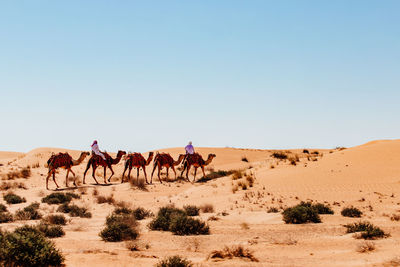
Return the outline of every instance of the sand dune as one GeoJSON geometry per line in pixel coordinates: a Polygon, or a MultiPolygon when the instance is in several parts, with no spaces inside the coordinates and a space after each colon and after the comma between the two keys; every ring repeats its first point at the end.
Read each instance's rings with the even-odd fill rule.
{"type": "MultiPolygon", "coordinates": [[[[139,190],[128,183],[120,184],[124,160],[114,167],[116,174],[111,186],[96,186],[89,171],[87,178],[88,184],[69,189],[82,195],[82,199],[73,201],[86,207],[94,214],[91,219],[72,217],[65,228],[66,236],[53,240],[65,255],[67,266],[100,266],[119,265],[152,266],[165,256],[181,255],[201,266],[380,266],[399,256],[400,222],[390,220],[390,215],[400,213],[400,140],[372,141],[360,146],[344,149],[310,149],[310,154],[303,153],[302,149],[284,151],[288,156],[300,158],[293,166],[289,160],[280,160],[272,157],[273,150],[238,149],[234,148],[196,148],[205,159],[210,152],[218,155],[207,168],[207,173],[213,170],[240,170],[255,177],[254,185],[243,190],[239,187],[236,192],[237,183],[246,179],[233,180],[229,175],[203,183],[174,182],[170,171],[170,182],[161,183],[153,176],[153,185],[147,186],[147,191],[139,190]],[[214,213],[201,213],[199,218],[206,220],[213,215],[219,219],[208,221],[211,231],[211,235],[189,236],[177,236],[168,232],[152,231],[147,228],[150,218],[140,222],[140,236],[138,241],[142,247],[140,251],[129,252],[123,242],[113,243],[103,242],[98,234],[104,226],[105,218],[115,208],[107,203],[97,204],[93,195],[94,190],[105,196],[113,194],[116,201],[125,201],[136,207],[144,207],[156,213],[159,207],[174,203],[178,207],[188,204],[213,204],[214,213]],[[341,216],[340,211],[348,205],[353,205],[364,211],[363,220],[369,220],[391,234],[391,237],[373,241],[377,249],[369,253],[360,253],[355,250],[362,241],[353,238],[351,234],[346,234],[343,224],[360,220],[341,216]],[[334,209],[335,215],[322,215],[323,223],[298,225],[284,224],[281,213],[267,213],[269,207],[283,208],[296,204],[302,200],[325,202],[334,209]],[[212,250],[238,244],[250,249],[259,262],[249,262],[238,258],[219,261],[206,260],[212,250]],[[318,150],[318,155],[312,153],[318,150]]],[[[0,152],[0,175],[4,179],[8,172],[27,166],[31,166],[32,176],[27,179],[16,179],[24,183],[28,189],[13,189],[16,193],[26,197],[27,203],[8,206],[12,213],[34,201],[40,201],[42,196],[51,192],[45,190],[46,162],[52,153],[67,152],[77,159],[81,151],[56,148],[39,148],[26,153],[0,152]]],[[[166,148],[157,151],[170,153],[175,159],[183,152],[183,148],[166,148]]],[[[88,158],[81,165],[72,167],[81,181],[88,158]]],[[[17,221],[0,225],[1,229],[12,229],[27,222],[17,221]]],[[[65,170],[60,170],[56,177],[60,186],[65,187],[65,170]]],[[[54,208],[42,203],[41,212],[45,214],[54,212],[54,208]]],[[[98,181],[102,182],[102,171],[98,170],[98,181]]],[[[149,176],[153,167],[151,163],[146,169],[149,176]]],[[[197,180],[202,176],[198,171],[197,180]]],[[[56,187],[50,182],[51,189],[56,187]]],[[[147,158],[148,152],[143,155],[147,158]]]]}

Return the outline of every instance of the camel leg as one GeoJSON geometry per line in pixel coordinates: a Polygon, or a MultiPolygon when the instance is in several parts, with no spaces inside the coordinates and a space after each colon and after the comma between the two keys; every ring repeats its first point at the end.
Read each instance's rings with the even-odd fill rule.
{"type": "Polygon", "coordinates": [[[159,166],[158,171],[158,177],[161,184],[162,184],[162,182],[160,176],[161,168],[163,167],[159,166]]]}
{"type": "Polygon", "coordinates": [[[121,183],[125,182],[124,181],[124,175],[128,167],[128,164],[125,164],[124,170],[122,176],[121,183]]]}
{"type": "Polygon", "coordinates": [[[144,173],[146,184],[149,184],[147,178],[146,169],[144,165],[142,168],[144,173]]]}
{"type": "Polygon", "coordinates": [[[176,174],[176,172],[174,166],[172,165],[171,167],[173,171],[175,176],[175,181],[177,179],[176,174]]]}
{"type": "Polygon", "coordinates": [[[98,184],[99,184],[97,180],[96,179],[95,175],[95,171],[97,167],[98,166],[92,165],[92,176],[94,179],[97,185],[98,184]]]}
{"type": "Polygon", "coordinates": [[[197,168],[199,167],[195,167],[194,178],[193,182],[195,182],[196,172],[197,174],[197,168]]]}
{"type": "Polygon", "coordinates": [[[130,165],[128,173],[128,181],[130,181],[130,177],[132,168],[130,165]]]}
{"type": "Polygon", "coordinates": [[[73,183],[75,187],[77,187],[76,182],[76,176],[74,172],[73,172],[71,168],[70,171],[74,176],[74,180],[73,183]]]}
{"type": "Polygon", "coordinates": [[[68,177],[70,170],[71,169],[67,169],[66,178],[66,184],[65,182],[67,189],[69,187],[68,184],[68,177]]]}
{"type": "Polygon", "coordinates": [[[85,184],[85,178],[86,174],[90,167],[90,160],[87,165],[86,170],[84,172],[83,180],[83,184],[85,184]]]}
{"type": "Polygon", "coordinates": [[[139,173],[140,167],[137,167],[137,184],[140,184],[138,183],[139,179],[139,173]]]}
{"type": "Polygon", "coordinates": [[[48,185],[48,181],[51,175],[51,172],[50,169],[46,178],[46,189],[49,190],[48,185]]]}
{"type": "Polygon", "coordinates": [[[169,167],[166,167],[166,172],[167,182],[169,182],[169,167]]]}
{"type": "Polygon", "coordinates": [[[104,183],[107,184],[106,177],[106,168],[108,167],[104,166],[104,183]]]}
{"type": "Polygon", "coordinates": [[[57,189],[59,188],[59,187],[55,179],[55,170],[53,173],[53,180],[56,185],[57,189]]]}
{"type": "Polygon", "coordinates": [[[191,166],[189,165],[188,164],[186,171],[186,177],[187,181],[191,182],[190,181],[188,177],[188,174],[191,166]]]}
{"type": "Polygon", "coordinates": [[[154,164],[152,173],[151,174],[151,182],[149,183],[152,183],[152,179],[154,172],[158,165],[156,164],[154,164]]]}
{"type": "Polygon", "coordinates": [[[201,167],[203,174],[203,178],[205,178],[206,174],[205,176],[204,166],[201,166],[201,167]]]}
{"type": "Polygon", "coordinates": [[[108,180],[108,182],[110,182],[112,177],[114,174],[114,172],[112,168],[110,166],[110,169],[112,173],[108,180]]]}
{"type": "Polygon", "coordinates": [[[183,176],[183,174],[185,170],[187,167],[187,162],[184,162],[183,167],[183,169],[180,176],[184,177],[183,176]]]}

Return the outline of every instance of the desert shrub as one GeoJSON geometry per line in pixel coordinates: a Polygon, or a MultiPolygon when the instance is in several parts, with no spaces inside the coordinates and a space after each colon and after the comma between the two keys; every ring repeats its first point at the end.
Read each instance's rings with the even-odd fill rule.
{"type": "Polygon", "coordinates": [[[67,220],[66,219],[64,215],[59,214],[55,214],[53,215],[49,215],[44,218],[43,221],[49,224],[58,225],[66,225],[67,220]]]}
{"type": "Polygon", "coordinates": [[[185,205],[187,206],[183,206],[183,208],[188,216],[198,216],[199,214],[200,207],[199,209],[197,206],[193,205],[185,205]]]}
{"type": "Polygon", "coordinates": [[[8,204],[17,204],[21,203],[26,202],[26,199],[15,194],[10,192],[3,196],[3,198],[7,203],[8,204]]]}
{"type": "Polygon", "coordinates": [[[43,233],[46,237],[53,238],[60,237],[65,235],[65,233],[63,229],[60,225],[51,225],[44,223],[40,223],[37,227],[38,230],[43,233]]]}
{"type": "Polygon", "coordinates": [[[278,213],[279,211],[279,209],[275,207],[271,207],[266,211],[269,213],[278,213]]]}
{"type": "Polygon", "coordinates": [[[141,207],[137,207],[139,208],[135,208],[132,212],[132,213],[136,219],[137,220],[142,220],[148,217],[149,217],[153,216],[152,212],[141,207]]]}
{"type": "Polygon", "coordinates": [[[197,219],[194,219],[188,216],[184,210],[179,209],[169,206],[160,208],[160,209],[156,217],[151,222],[149,225],[150,229],[156,230],[170,231],[178,235],[190,235],[209,234],[209,227],[203,222],[197,219]]]}
{"type": "Polygon", "coordinates": [[[30,167],[25,167],[20,170],[20,174],[22,178],[27,178],[31,176],[31,171],[30,167]]]}
{"type": "Polygon", "coordinates": [[[38,210],[40,205],[38,202],[34,202],[28,206],[22,209],[22,210],[20,209],[16,212],[15,217],[18,220],[36,220],[41,218],[42,216],[39,212],[38,210]]]}
{"type": "Polygon", "coordinates": [[[344,225],[347,229],[347,233],[355,233],[360,232],[360,235],[355,237],[357,237],[365,239],[374,239],[387,237],[390,235],[386,233],[383,230],[378,227],[374,226],[374,225],[367,221],[361,221],[363,222],[358,222],[351,224],[344,225]]]}
{"type": "Polygon", "coordinates": [[[148,191],[147,186],[147,184],[144,179],[140,179],[138,180],[133,178],[129,180],[130,184],[132,188],[135,187],[136,187],[140,190],[144,191],[148,191]]]}
{"type": "Polygon", "coordinates": [[[283,152],[275,152],[273,153],[272,153],[271,157],[275,157],[273,158],[284,160],[288,158],[287,154],[283,152]]]}
{"type": "Polygon", "coordinates": [[[347,217],[361,217],[362,213],[359,209],[352,206],[351,207],[347,207],[345,208],[341,211],[341,215],[347,217]]]}
{"type": "Polygon", "coordinates": [[[115,214],[130,214],[134,211],[132,209],[125,207],[118,207],[120,208],[116,208],[113,212],[115,214]]]}
{"type": "Polygon", "coordinates": [[[301,204],[298,205],[293,207],[286,208],[283,212],[283,219],[285,223],[290,224],[296,224],[311,223],[309,222],[316,223],[320,223],[321,221],[320,217],[317,211],[317,210],[310,206],[306,206],[301,204]]]}
{"type": "Polygon", "coordinates": [[[92,214],[84,207],[80,207],[74,204],[70,205],[66,203],[64,203],[58,207],[57,212],[68,213],[72,217],[91,218],[92,216],[92,214]]]}
{"type": "Polygon", "coordinates": [[[370,241],[363,241],[362,243],[358,244],[356,251],[362,253],[370,252],[375,250],[376,248],[374,243],[370,241]]]}
{"type": "Polygon", "coordinates": [[[311,206],[316,209],[319,215],[320,214],[334,214],[334,212],[331,208],[330,206],[320,203],[317,203],[311,206]]]}
{"type": "Polygon", "coordinates": [[[128,215],[124,214],[119,215],[113,214],[106,218],[106,226],[99,234],[102,239],[107,242],[117,242],[125,240],[133,240],[137,238],[139,234],[136,228],[137,224],[136,220],[132,214],[128,215]]]}
{"type": "Polygon", "coordinates": [[[27,178],[31,176],[31,171],[29,167],[25,167],[19,170],[13,171],[9,171],[11,172],[7,173],[7,179],[9,180],[13,180],[17,178],[27,178]]]}
{"type": "Polygon", "coordinates": [[[52,193],[41,199],[43,200],[40,200],[44,203],[50,204],[50,205],[54,204],[58,204],[69,203],[72,199],[73,198],[71,193],[63,194],[65,193],[55,192],[57,193],[52,193]]]}
{"type": "Polygon", "coordinates": [[[0,232],[0,266],[60,266],[64,261],[64,257],[51,241],[47,240],[44,235],[40,231],[33,227],[27,226],[17,228],[13,233],[5,232],[0,232]]]}
{"type": "Polygon", "coordinates": [[[97,199],[97,203],[100,204],[106,203],[111,205],[115,203],[115,200],[113,195],[112,193],[109,197],[99,195],[95,198],[97,199]]]}
{"type": "Polygon", "coordinates": [[[0,223],[5,223],[14,221],[13,220],[13,215],[11,213],[7,212],[1,212],[0,215],[0,223]]]}
{"type": "Polygon", "coordinates": [[[4,190],[17,189],[24,189],[26,190],[27,188],[23,182],[3,182],[0,186],[0,190],[4,190]]]}
{"type": "Polygon", "coordinates": [[[305,149],[303,149],[303,153],[308,154],[310,154],[309,150],[305,149]]]}
{"type": "Polygon", "coordinates": [[[186,259],[176,255],[164,259],[160,261],[157,263],[156,267],[191,267],[193,266],[192,262],[186,259]]]}
{"type": "Polygon", "coordinates": [[[246,180],[248,183],[249,187],[253,187],[254,181],[254,177],[252,174],[248,176],[246,176],[246,180]]]}
{"type": "Polygon", "coordinates": [[[203,234],[201,235],[209,234],[209,228],[207,224],[206,226],[206,223],[188,216],[185,214],[180,214],[172,217],[170,223],[169,230],[172,232],[177,235],[198,235],[203,234]]]}
{"type": "Polygon", "coordinates": [[[212,204],[205,204],[201,206],[200,205],[200,210],[204,213],[210,213],[214,212],[214,208],[212,204]]]}
{"type": "Polygon", "coordinates": [[[244,162],[249,162],[247,158],[245,157],[243,157],[240,159],[244,162]]]}
{"type": "Polygon", "coordinates": [[[7,207],[3,204],[0,203],[0,212],[6,212],[7,211],[7,207]]]}
{"type": "Polygon", "coordinates": [[[237,180],[243,177],[243,171],[241,170],[235,170],[232,175],[232,179],[235,180],[237,180]]]}
{"type": "Polygon", "coordinates": [[[254,262],[258,262],[258,259],[254,257],[251,251],[242,247],[240,244],[239,246],[235,246],[231,248],[227,247],[227,246],[222,250],[218,250],[212,251],[208,257],[209,258],[213,259],[218,258],[223,259],[227,258],[231,259],[235,257],[240,258],[246,258],[254,262]]]}
{"type": "Polygon", "coordinates": [[[159,209],[159,210],[156,217],[151,222],[149,226],[151,230],[159,230],[168,231],[169,229],[170,222],[172,217],[181,214],[186,214],[185,211],[175,208],[171,206],[167,206],[159,209]]]}

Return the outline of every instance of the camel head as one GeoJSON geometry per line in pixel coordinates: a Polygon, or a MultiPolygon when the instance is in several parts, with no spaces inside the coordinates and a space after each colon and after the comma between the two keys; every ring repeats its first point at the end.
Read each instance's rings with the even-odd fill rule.
{"type": "Polygon", "coordinates": [[[214,158],[217,156],[214,154],[209,154],[208,157],[207,162],[206,160],[205,165],[208,165],[210,162],[211,164],[211,162],[213,159],[214,158]]]}
{"type": "Polygon", "coordinates": [[[185,156],[185,154],[180,154],[177,161],[174,162],[174,166],[175,166],[179,165],[184,158],[185,156]]]}
{"type": "Polygon", "coordinates": [[[149,156],[146,162],[146,166],[149,165],[153,158],[154,154],[154,152],[149,152],[149,156]]]}
{"type": "Polygon", "coordinates": [[[124,155],[126,155],[126,152],[121,150],[119,150],[117,154],[117,158],[120,158],[124,155]]]}

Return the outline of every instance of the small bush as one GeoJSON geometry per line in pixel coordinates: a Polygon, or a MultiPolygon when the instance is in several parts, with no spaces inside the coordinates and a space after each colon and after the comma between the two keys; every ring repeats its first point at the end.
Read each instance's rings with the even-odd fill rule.
{"type": "Polygon", "coordinates": [[[318,214],[334,214],[334,212],[331,208],[330,206],[322,204],[323,203],[316,203],[318,204],[314,204],[313,207],[317,210],[318,214]]]}
{"type": "Polygon", "coordinates": [[[177,235],[204,235],[209,234],[209,228],[206,224],[206,223],[196,219],[190,217],[185,214],[180,214],[172,217],[170,222],[169,229],[170,231],[177,235]]]}
{"type": "Polygon", "coordinates": [[[42,202],[45,203],[52,205],[53,204],[60,204],[69,203],[72,199],[75,194],[69,193],[65,194],[63,193],[58,192],[50,194],[49,195],[43,198],[42,197],[42,202]]]}
{"type": "Polygon", "coordinates": [[[4,223],[11,222],[13,221],[13,217],[11,213],[7,212],[1,212],[0,215],[0,223],[4,223]]]}
{"type": "Polygon", "coordinates": [[[239,245],[240,246],[235,246],[232,248],[226,247],[222,250],[218,250],[212,251],[210,255],[209,254],[208,259],[210,258],[212,259],[219,258],[223,259],[227,258],[231,259],[235,257],[240,258],[246,258],[254,262],[258,262],[258,259],[254,257],[251,251],[247,249],[246,249],[239,245]]]}
{"type": "Polygon", "coordinates": [[[57,248],[56,249],[53,243],[45,238],[43,234],[40,231],[33,227],[25,226],[16,229],[13,233],[4,232],[0,232],[0,266],[60,266],[64,262],[64,258],[57,248]]]}
{"type": "Polygon", "coordinates": [[[115,200],[113,194],[109,195],[111,196],[105,197],[107,196],[102,196],[100,195],[96,197],[98,205],[99,204],[101,204],[106,203],[111,205],[115,203],[115,200]]]}
{"type": "Polygon", "coordinates": [[[199,214],[200,207],[199,209],[197,206],[193,205],[187,205],[183,207],[183,208],[188,216],[198,216],[199,214]]]}
{"type": "Polygon", "coordinates": [[[51,225],[44,223],[42,223],[37,226],[37,229],[41,232],[47,237],[52,238],[61,237],[65,235],[65,233],[61,226],[59,225],[51,225]]]}
{"type": "Polygon", "coordinates": [[[212,213],[214,212],[214,208],[212,204],[205,204],[201,206],[200,209],[203,213],[212,213]]]}
{"type": "Polygon", "coordinates": [[[185,211],[175,208],[171,206],[167,206],[159,209],[159,210],[156,217],[151,222],[149,226],[151,230],[157,230],[168,231],[169,229],[170,222],[172,217],[181,214],[186,214],[185,211]]]}
{"type": "Polygon", "coordinates": [[[305,149],[304,148],[303,153],[308,154],[310,154],[309,150],[305,149]]]}
{"type": "Polygon", "coordinates": [[[54,215],[49,215],[43,219],[43,221],[49,224],[58,225],[66,225],[66,221],[67,223],[65,216],[60,214],[56,214],[54,215]]]}
{"type": "Polygon", "coordinates": [[[275,158],[277,159],[286,160],[288,157],[286,153],[282,152],[275,152],[270,156],[275,158]]]}
{"type": "Polygon", "coordinates": [[[243,157],[240,159],[244,162],[249,162],[247,158],[245,157],[243,157]]]}
{"type": "Polygon", "coordinates": [[[156,267],[191,267],[193,266],[192,262],[186,259],[176,255],[177,256],[172,256],[162,260],[157,263],[156,267]]]}
{"type": "Polygon", "coordinates": [[[344,208],[341,212],[341,215],[347,217],[359,217],[357,218],[361,217],[362,213],[359,209],[351,206],[352,207],[348,207],[344,208]]]}
{"type": "Polygon", "coordinates": [[[23,182],[3,182],[0,186],[0,190],[4,190],[17,189],[24,189],[26,190],[27,188],[23,182]]]}
{"type": "Polygon", "coordinates": [[[41,218],[42,216],[38,211],[40,204],[37,202],[35,202],[26,207],[21,210],[18,210],[15,215],[15,218],[18,220],[36,220],[41,218]]]}
{"type": "Polygon", "coordinates": [[[0,212],[6,212],[7,211],[7,207],[3,204],[0,203],[0,212]]]}
{"type": "Polygon", "coordinates": [[[279,211],[279,209],[275,207],[271,207],[266,211],[269,213],[278,213],[279,211]]]}
{"type": "Polygon", "coordinates": [[[120,215],[112,214],[106,218],[106,227],[99,234],[102,239],[107,242],[117,242],[125,240],[133,240],[137,238],[139,234],[136,228],[137,227],[137,223],[133,215],[128,215],[124,214],[120,215]]]}
{"type": "Polygon", "coordinates": [[[370,252],[375,250],[376,248],[374,243],[369,241],[363,241],[363,243],[358,244],[356,251],[362,253],[370,252]]]}
{"type": "Polygon", "coordinates": [[[68,205],[66,202],[58,207],[57,212],[68,213],[72,217],[91,218],[92,216],[92,215],[86,208],[77,206],[78,205],[68,205]]]}
{"type": "Polygon", "coordinates": [[[300,204],[296,206],[285,209],[282,214],[283,214],[283,219],[285,223],[290,224],[296,224],[311,223],[309,222],[316,223],[320,223],[321,221],[320,217],[317,211],[313,207],[305,206],[300,204]]]}
{"type": "Polygon", "coordinates": [[[154,216],[152,215],[154,214],[150,211],[140,207],[139,207],[135,209],[134,209],[132,213],[134,216],[136,220],[142,220],[148,217],[154,216]]]}
{"type": "Polygon", "coordinates": [[[232,175],[232,179],[235,180],[237,180],[243,177],[243,171],[241,170],[235,170],[232,175]]]}
{"type": "Polygon", "coordinates": [[[7,179],[9,180],[13,180],[17,178],[27,178],[31,176],[31,171],[29,167],[25,167],[20,170],[12,171],[8,173],[7,174],[7,179]]]}
{"type": "Polygon", "coordinates": [[[378,227],[374,226],[374,225],[367,221],[363,221],[365,222],[359,222],[351,224],[344,225],[347,229],[347,233],[355,233],[360,232],[360,236],[356,236],[357,238],[370,239],[374,239],[387,237],[390,236],[378,227]]]}
{"type": "Polygon", "coordinates": [[[17,204],[21,203],[26,202],[26,199],[15,194],[10,192],[3,196],[3,198],[7,203],[8,204],[17,204]]]}

